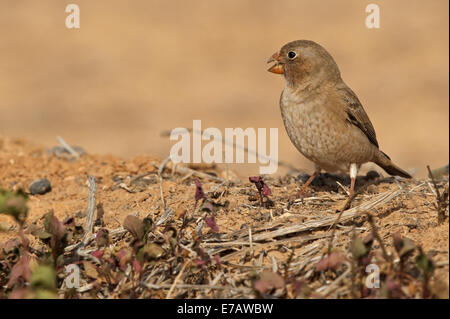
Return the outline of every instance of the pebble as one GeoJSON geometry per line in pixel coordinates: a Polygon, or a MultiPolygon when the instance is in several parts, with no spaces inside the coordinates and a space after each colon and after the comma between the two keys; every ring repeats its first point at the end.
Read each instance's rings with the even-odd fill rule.
{"type": "Polygon", "coordinates": [[[368,172],[367,171],[366,178],[368,180],[372,180],[377,178],[380,177],[379,173],[373,170],[372,170],[368,172]]]}
{"type": "Polygon", "coordinates": [[[31,183],[29,187],[29,189],[30,193],[34,195],[39,194],[44,194],[50,191],[51,191],[51,184],[49,180],[44,178],[39,180],[38,180],[31,183]]]}

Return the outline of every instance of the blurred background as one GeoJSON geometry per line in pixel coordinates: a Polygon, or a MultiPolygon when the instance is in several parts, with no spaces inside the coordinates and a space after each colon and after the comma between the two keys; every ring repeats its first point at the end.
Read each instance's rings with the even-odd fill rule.
{"type": "MultiPolygon", "coordinates": [[[[57,144],[55,136],[59,135],[72,145],[80,145],[91,153],[108,153],[129,157],[139,154],[155,155],[165,159],[173,143],[159,133],[177,127],[192,127],[192,119],[201,119],[203,127],[279,128],[279,158],[300,168],[313,169],[312,165],[296,151],[285,132],[280,115],[278,101],[284,82],[282,77],[267,72],[266,60],[285,43],[297,39],[309,39],[320,43],[332,54],[340,68],[344,80],[357,94],[374,124],[380,146],[397,164],[408,170],[418,169],[416,176],[426,176],[426,164],[436,167],[449,162],[449,4],[447,0],[424,1],[420,0],[376,1],[350,0],[341,1],[291,0],[270,1],[250,0],[206,0],[184,1],[162,0],[107,1],[71,0],[12,1],[0,0],[0,135],[24,138],[48,147],[57,144]],[[65,8],[68,3],[78,4],[81,11],[81,29],[67,29],[65,8]],[[373,2],[380,6],[380,29],[365,28],[366,6],[373,2]]],[[[248,175],[258,173],[258,165],[241,165],[234,168],[239,174],[248,175]]]]}

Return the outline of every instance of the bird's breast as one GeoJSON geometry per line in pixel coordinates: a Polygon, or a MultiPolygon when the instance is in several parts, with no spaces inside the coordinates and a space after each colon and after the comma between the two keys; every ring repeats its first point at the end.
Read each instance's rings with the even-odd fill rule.
{"type": "Polygon", "coordinates": [[[327,170],[345,170],[350,162],[362,162],[367,161],[364,154],[365,150],[358,151],[361,155],[352,152],[355,147],[354,142],[358,142],[359,136],[361,132],[356,131],[342,118],[338,112],[333,111],[330,106],[330,102],[325,95],[321,94],[314,96],[303,97],[293,93],[285,88],[280,99],[280,107],[283,120],[287,133],[292,142],[299,151],[307,158],[327,170]],[[356,155],[353,159],[353,154],[356,155]]]}

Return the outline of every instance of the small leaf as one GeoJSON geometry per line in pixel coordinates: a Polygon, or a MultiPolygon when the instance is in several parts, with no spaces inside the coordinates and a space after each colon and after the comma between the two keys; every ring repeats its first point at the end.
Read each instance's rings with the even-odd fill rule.
{"type": "Polygon", "coordinates": [[[51,266],[47,265],[37,265],[34,269],[32,274],[31,281],[31,285],[34,289],[38,288],[39,289],[51,290],[52,291],[56,290],[56,273],[55,269],[51,266]]]}
{"type": "Polygon", "coordinates": [[[252,176],[254,177],[249,177],[249,181],[252,183],[254,183],[259,193],[262,194],[264,183],[262,179],[262,177],[258,176],[252,176]]]}
{"type": "Polygon", "coordinates": [[[207,226],[211,228],[214,232],[219,232],[219,229],[216,223],[214,216],[209,216],[204,219],[207,226]]]}
{"type": "Polygon", "coordinates": [[[346,259],[346,257],[340,253],[338,252],[332,252],[317,263],[315,267],[317,272],[318,271],[324,271],[328,269],[333,269],[333,270],[337,269],[340,265],[342,265],[346,259]]]}
{"type": "Polygon", "coordinates": [[[44,217],[44,227],[46,232],[54,236],[57,241],[58,241],[62,240],[65,234],[65,228],[61,222],[54,215],[53,211],[48,212],[44,217]]]}
{"type": "Polygon", "coordinates": [[[405,237],[402,242],[402,247],[400,251],[399,252],[399,256],[403,258],[404,258],[411,255],[414,251],[416,247],[414,242],[410,239],[405,237]]]}
{"type": "Polygon", "coordinates": [[[44,241],[52,237],[52,235],[44,230],[42,229],[37,229],[33,231],[32,230],[31,234],[40,239],[44,241]]]}
{"type": "Polygon", "coordinates": [[[142,267],[138,260],[135,258],[132,263],[133,265],[134,271],[137,273],[141,273],[143,268],[142,267]]]}
{"type": "Polygon", "coordinates": [[[262,180],[261,176],[251,176],[250,178],[249,176],[249,181],[252,183],[260,183],[262,180]]]}
{"type": "Polygon", "coordinates": [[[132,257],[132,252],[128,249],[121,249],[117,255],[119,262],[120,269],[123,271],[125,271],[127,267],[127,264],[131,261],[132,257]]]}
{"type": "Polygon", "coordinates": [[[195,194],[195,201],[197,202],[201,199],[207,198],[203,190],[201,183],[197,180],[195,180],[196,189],[195,194]]]}
{"type": "Polygon", "coordinates": [[[397,232],[393,234],[393,245],[397,253],[401,250],[402,244],[402,238],[399,232],[397,232]]]}
{"type": "Polygon", "coordinates": [[[207,211],[211,213],[214,212],[214,207],[213,203],[207,200],[207,201],[204,202],[201,208],[201,211],[207,211]]]}
{"type": "Polygon", "coordinates": [[[351,244],[351,250],[353,258],[356,260],[367,255],[368,251],[368,250],[361,239],[358,237],[354,237],[351,244]]]}
{"type": "Polygon", "coordinates": [[[16,192],[12,192],[4,190],[0,190],[0,212],[11,216],[21,225],[23,224],[27,216],[28,210],[26,203],[28,198],[26,194],[21,190],[16,192]]]}
{"type": "Polygon", "coordinates": [[[107,229],[104,229],[102,228],[98,230],[95,240],[98,247],[104,247],[109,245],[109,233],[107,229]]]}
{"type": "Polygon", "coordinates": [[[269,187],[264,183],[263,187],[262,194],[267,197],[268,196],[272,195],[272,193],[269,187]]]}
{"type": "Polygon", "coordinates": [[[222,263],[219,256],[218,255],[214,255],[213,258],[216,263],[216,264],[221,265],[222,263]]]}
{"type": "Polygon", "coordinates": [[[93,252],[90,254],[98,259],[102,258],[102,257],[104,254],[104,250],[97,250],[93,252]]]}
{"type": "Polygon", "coordinates": [[[17,254],[19,253],[19,248],[21,244],[19,239],[15,238],[15,239],[8,240],[8,241],[4,243],[2,249],[5,255],[8,255],[12,253],[17,254]]]}
{"type": "Polygon", "coordinates": [[[148,261],[160,258],[164,253],[164,249],[159,245],[154,243],[150,243],[145,245],[141,248],[138,251],[136,257],[139,262],[143,263],[144,261],[148,261]]]}
{"type": "Polygon", "coordinates": [[[425,254],[420,246],[417,248],[419,249],[419,253],[417,257],[416,258],[416,263],[419,268],[423,271],[425,275],[429,277],[433,274],[435,267],[433,261],[425,254]]]}
{"type": "Polygon", "coordinates": [[[84,270],[86,275],[87,276],[93,279],[98,279],[99,275],[97,268],[95,265],[88,261],[83,261],[84,270]]]}
{"type": "Polygon", "coordinates": [[[402,299],[407,297],[403,291],[400,285],[397,281],[392,280],[388,280],[386,283],[386,287],[388,295],[388,298],[393,299],[402,299]]]}
{"type": "Polygon", "coordinates": [[[374,241],[374,237],[372,232],[365,236],[363,240],[364,245],[368,251],[369,253],[371,249],[374,241]]]}
{"type": "Polygon", "coordinates": [[[405,258],[410,255],[411,255],[415,248],[415,244],[414,243],[411,239],[407,238],[402,238],[402,237],[399,232],[397,232],[393,234],[393,245],[398,254],[400,258],[405,258]]]}
{"type": "Polygon", "coordinates": [[[195,264],[199,267],[204,270],[206,270],[206,264],[210,261],[203,260],[199,258],[198,258],[194,260],[195,264]]]}
{"type": "Polygon", "coordinates": [[[133,236],[134,238],[138,240],[142,240],[144,236],[145,233],[144,224],[139,218],[133,215],[128,215],[125,219],[123,223],[123,227],[129,231],[133,236]]]}
{"type": "Polygon", "coordinates": [[[75,219],[72,217],[68,217],[64,219],[62,223],[63,223],[64,226],[71,227],[75,227],[75,219]]]}
{"type": "Polygon", "coordinates": [[[293,289],[296,296],[296,297],[304,299],[307,298],[311,295],[312,291],[311,289],[304,280],[298,280],[300,281],[295,280],[293,283],[293,289]]]}
{"type": "Polygon", "coordinates": [[[254,289],[259,292],[263,294],[273,289],[283,288],[285,283],[283,278],[278,274],[274,273],[270,271],[263,271],[260,276],[259,280],[257,280],[254,284],[254,289]]]}
{"type": "Polygon", "coordinates": [[[12,267],[9,277],[10,277],[7,286],[10,288],[16,284],[19,278],[23,278],[25,282],[29,282],[32,276],[29,263],[30,263],[30,258],[27,254],[23,254],[20,258],[16,264],[12,267]]]}

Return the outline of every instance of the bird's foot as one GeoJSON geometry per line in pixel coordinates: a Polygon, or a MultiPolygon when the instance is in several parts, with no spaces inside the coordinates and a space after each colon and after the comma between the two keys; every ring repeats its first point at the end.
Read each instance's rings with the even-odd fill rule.
{"type": "Polygon", "coordinates": [[[309,192],[306,190],[302,189],[299,191],[294,195],[289,196],[288,201],[288,210],[294,204],[297,199],[300,199],[302,204],[304,203],[303,199],[305,198],[305,194],[306,196],[309,192]]]}
{"type": "Polygon", "coordinates": [[[337,209],[336,207],[336,213],[342,212],[350,208],[353,200],[356,196],[355,192],[351,188],[349,196],[345,202],[344,203],[344,204],[339,205],[337,209]]]}

